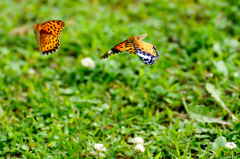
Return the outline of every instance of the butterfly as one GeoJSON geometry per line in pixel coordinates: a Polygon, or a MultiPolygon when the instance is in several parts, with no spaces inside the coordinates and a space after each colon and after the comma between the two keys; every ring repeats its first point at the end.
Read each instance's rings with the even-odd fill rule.
{"type": "Polygon", "coordinates": [[[145,64],[149,65],[153,65],[155,62],[155,60],[159,58],[159,55],[156,49],[156,47],[151,44],[141,41],[143,39],[147,36],[146,32],[145,34],[140,35],[137,37],[133,36],[128,38],[128,39],[118,44],[112,48],[103,55],[102,54],[101,59],[104,59],[109,57],[110,55],[122,52],[125,50],[130,53],[135,54],[137,54],[145,64]]]}
{"type": "Polygon", "coordinates": [[[47,54],[54,52],[59,48],[60,44],[60,42],[58,38],[60,34],[62,29],[65,25],[65,23],[61,21],[57,20],[51,20],[53,21],[48,21],[44,23],[40,23],[36,25],[33,25],[35,37],[40,50],[43,55],[45,54],[49,55],[47,54]]]}

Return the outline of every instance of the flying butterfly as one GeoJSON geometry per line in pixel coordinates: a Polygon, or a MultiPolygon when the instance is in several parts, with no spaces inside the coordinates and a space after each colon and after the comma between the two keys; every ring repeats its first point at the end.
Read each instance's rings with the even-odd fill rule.
{"type": "Polygon", "coordinates": [[[58,38],[60,34],[62,29],[65,25],[65,23],[59,20],[53,20],[40,24],[42,23],[36,24],[38,25],[33,25],[35,37],[40,51],[43,55],[46,54],[48,55],[49,53],[56,52],[60,45],[60,42],[58,38]]]}
{"type": "Polygon", "coordinates": [[[134,36],[130,37],[126,40],[118,44],[112,48],[103,55],[102,54],[101,59],[104,59],[109,57],[110,55],[122,52],[125,50],[130,53],[133,54],[137,54],[145,64],[149,65],[153,65],[155,62],[155,60],[159,58],[159,55],[156,49],[156,47],[151,44],[141,41],[143,39],[147,36],[146,32],[145,34],[140,35],[137,37],[134,36]]]}

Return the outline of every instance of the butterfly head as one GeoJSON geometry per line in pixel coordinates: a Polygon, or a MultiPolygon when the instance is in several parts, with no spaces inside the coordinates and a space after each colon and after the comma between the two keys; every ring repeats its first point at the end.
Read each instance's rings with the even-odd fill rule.
{"type": "Polygon", "coordinates": [[[129,43],[130,42],[133,43],[135,41],[144,39],[147,35],[146,33],[141,35],[140,35],[136,37],[134,36],[131,37],[127,39],[129,43]]]}
{"type": "Polygon", "coordinates": [[[137,41],[137,37],[133,36],[127,39],[127,41],[131,43],[133,43],[136,39],[137,41]]]}

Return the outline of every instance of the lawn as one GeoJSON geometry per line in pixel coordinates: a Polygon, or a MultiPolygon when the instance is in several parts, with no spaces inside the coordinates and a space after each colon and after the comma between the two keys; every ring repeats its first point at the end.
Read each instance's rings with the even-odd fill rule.
{"type": "Polygon", "coordinates": [[[137,1],[79,0],[35,0],[31,1],[15,0],[1,0],[0,5],[1,12],[0,23],[0,159],[9,158],[113,158],[119,159],[152,158],[156,159],[161,158],[167,159],[174,158],[184,159],[197,158],[240,158],[240,115],[240,45],[239,41],[240,31],[240,1],[232,0],[141,0],[137,1]],[[154,45],[157,49],[160,56],[152,66],[144,64],[137,55],[125,52],[113,55],[106,59],[99,58],[114,46],[132,36],[137,36],[144,33],[149,34],[143,41],[154,45]],[[60,47],[57,52],[49,55],[42,55],[39,50],[34,35],[33,25],[45,22],[49,20],[60,20],[66,23],[59,38],[61,42],[60,47]],[[145,152],[137,151],[133,140],[140,136],[144,141],[143,146],[145,152]],[[94,61],[91,68],[84,64],[84,58],[90,58],[94,61]],[[100,155],[96,154],[98,143],[106,148],[100,155]],[[231,149],[225,146],[229,141],[236,144],[237,148],[231,149]]]}

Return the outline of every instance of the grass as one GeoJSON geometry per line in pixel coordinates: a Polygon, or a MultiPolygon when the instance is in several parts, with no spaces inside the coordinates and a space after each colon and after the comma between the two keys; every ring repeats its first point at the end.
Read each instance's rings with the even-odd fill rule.
{"type": "Polygon", "coordinates": [[[231,150],[223,146],[228,142],[233,142],[240,148],[239,98],[240,94],[240,56],[239,52],[240,18],[240,3],[236,1],[220,0],[216,1],[198,0],[168,1],[164,0],[116,1],[95,0],[87,1],[59,1],[55,0],[47,1],[32,1],[2,0],[0,4],[1,11],[0,22],[0,152],[1,158],[98,158],[91,154],[94,143],[102,143],[107,148],[105,152],[106,158],[208,158],[222,158],[239,157],[240,152],[239,148],[231,150]],[[153,44],[158,50],[160,57],[153,66],[147,66],[135,55],[124,53],[111,56],[107,59],[101,60],[101,56],[112,47],[131,36],[137,36],[144,33],[149,34],[143,41],[153,44]],[[33,24],[41,23],[50,20],[61,20],[67,23],[60,36],[61,45],[57,53],[48,56],[40,54],[34,37],[33,24]],[[144,153],[134,151],[133,138],[138,136],[144,138],[144,153]],[[91,57],[96,64],[95,68],[82,67],[81,60],[86,57],[91,57]]]}

